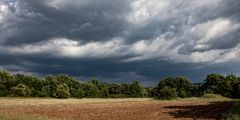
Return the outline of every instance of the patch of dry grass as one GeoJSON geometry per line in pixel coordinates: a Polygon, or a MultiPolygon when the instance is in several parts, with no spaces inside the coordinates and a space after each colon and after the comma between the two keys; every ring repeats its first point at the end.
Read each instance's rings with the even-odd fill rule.
{"type": "Polygon", "coordinates": [[[201,97],[204,98],[213,99],[226,100],[231,100],[231,98],[223,97],[222,95],[214,94],[205,94],[201,97]]]}
{"type": "Polygon", "coordinates": [[[101,98],[93,98],[75,99],[54,99],[50,98],[44,99],[39,99],[31,98],[27,99],[21,98],[14,99],[10,98],[0,98],[0,107],[9,106],[30,106],[35,105],[33,106],[50,105],[73,105],[87,103],[101,103],[105,102],[109,103],[116,102],[134,102],[149,101],[153,101],[153,99],[149,98],[121,98],[117,99],[107,98],[99,99],[101,98]]]}
{"type": "Polygon", "coordinates": [[[51,118],[51,119],[45,116],[37,115],[30,115],[15,113],[0,113],[0,120],[56,120],[54,119],[51,118]]]}

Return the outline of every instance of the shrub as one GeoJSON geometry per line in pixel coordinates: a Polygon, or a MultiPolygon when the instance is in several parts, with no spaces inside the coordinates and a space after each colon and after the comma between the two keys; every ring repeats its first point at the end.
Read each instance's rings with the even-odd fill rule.
{"type": "Polygon", "coordinates": [[[168,100],[173,99],[177,97],[177,93],[175,88],[165,87],[163,87],[163,88],[159,90],[158,96],[155,98],[163,100],[168,100]]]}
{"type": "Polygon", "coordinates": [[[58,85],[55,92],[54,97],[59,98],[69,98],[70,96],[69,89],[67,85],[65,84],[61,84],[63,85],[58,85]]]}
{"type": "Polygon", "coordinates": [[[26,86],[22,84],[18,84],[17,86],[13,87],[12,86],[11,92],[11,96],[18,97],[24,97],[32,95],[31,94],[31,90],[26,86]]]}
{"type": "Polygon", "coordinates": [[[84,96],[85,95],[83,90],[78,90],[76,94],[76,97],[79,98],[83,98],[84,96]]]}
{"type": "Polygon", "coordinates": [[[215,94],[205,94],[201,97],[204,98],[225,98],[223,96],[215,94]]]}
{"type": "Polygon", "coordinates": [[[188,97],[187,96],[186,92],[181,90],[181,91],[178,92],[178,97],[184,98],[188,97]]]}
{"type": "Polygon", "coordinates": [[[236,84],[233,86],[233,90],[232,94],[234,95],[232,95],[233,97],[234,98],[240,98],[240,84],[238,84],[240,83],[236,84]]]}
{"type": "Polygon", "coordinates": [[[84,97],[93,98],[95,98],[99,96],[99,90],[98,89],[94,84],[90,83],[85,83],[84,85],[83,83],[84,97]]]}
{"type": "Polygon", "coordinates": [[[43,87],[39,93],[39,96],[42,97],[49,97],[51,93],[50,92],[50,87],[48,86],[44,86],[46,87],[43,87]]]}
{"type": "Polygon", "coordinates": [[[193,84],[192,83],[188,78],[184,77],[177,77],[176,79],[175,77],[176,85],[177,85],[176,90],[178,94],[178,96],[183,98],[187,97],[191,97],[192,92],[191,92],[193,88],[193,84]]]}
{"type": "Polygon", "coordinates": [[[134,82],[130,85],[131,91],[130,90],[131,94],[131,97],[144,97],[144,96],[146,93],[144,86],[141,85],[139,81],[136,81],[134,82]]]}
{"type": "MultiPolygon", "coordinates": [[[[166,79],[161,80],[157,87],[158,90],[160,90],[164,88],[164,87],[168,87],[174,89],[175,89],[176,92],[178,97],[182,97],[183,98],[187,97],[191,97],[193,93],[192,94],[193,86],[193,85],[189,79],[185,77],[178,77],[174,78],[170,77],[168,78],[164,78],[166,79]]],[[[154,92],[156,92],[155,90],[154,92]]]]}

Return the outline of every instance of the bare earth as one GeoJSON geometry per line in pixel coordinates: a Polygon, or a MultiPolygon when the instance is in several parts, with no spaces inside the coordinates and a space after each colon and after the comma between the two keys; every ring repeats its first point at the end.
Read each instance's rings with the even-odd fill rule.
{"type": "Polygon", "coordinates": [[[225,102],[217,100],[211,99],[184,99],[169,101],[158,101],[151,99],[114,99],[10,99],[0,98],[0,113],[25,114],[34,114],[44,116],[48,116],[49,118],[79,120],[142,120],[183,120],[204,119],[202,120],[216,119],[216,117],[227,111],[233,104],[233,102],[225,102]]]}

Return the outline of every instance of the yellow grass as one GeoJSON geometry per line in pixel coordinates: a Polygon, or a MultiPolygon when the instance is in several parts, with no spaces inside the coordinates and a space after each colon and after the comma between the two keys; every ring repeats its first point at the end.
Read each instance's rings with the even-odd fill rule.
{"type": "Polygon", "coordinates": [[[56,99],[48,98],[44,99],[28,98],[29,99],[22,98],[18,98],[14,99],[10,98],[0,98],[0,107],[7,106],[21,106],[25,105],[29,106],[34,105],[34,106],[43,105],[58,105],[56,104],[65,105],[71,105],[86,103],[99,103],[108,102],[106,103],[113,102],[134,102],[149,101],[153,101],[153,99],[151,98],[121,98],[117,99],[107,98],[100,99],[102,98],[92,98],[74,99],[56,99]]]}
{"type": "Polygon", "coordinates": [[[56,120],[52,118],[51,119],[45,116],[37,115],[32,115],[20,114],[6,113],[0,113],[0,120],[56,120]]]}

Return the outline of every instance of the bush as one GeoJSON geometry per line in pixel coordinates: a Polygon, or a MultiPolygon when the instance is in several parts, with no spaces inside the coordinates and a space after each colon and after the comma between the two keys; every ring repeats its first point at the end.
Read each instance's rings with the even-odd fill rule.
{"type": "Polygon", "coordinates": [[[240,84],[238,84],[240,83],[236,84],[233,86],[233,90],[232,94],[234,95],[232,95],[233,97],[234,98],[240,98],[240,84]]]}
{"type": "Polygon", "coordinates": [[[85,95],[83,90],[78,90],[76,94],[76,97],[79,98],[83,98],[85,95]]]}
{"type": "Polygon", "coordinates": [[[32,95],[31,94],[31,90],[26,86],[22,84],[18,84],[17,86],[13,87],[12,86],[11,92],[11,96],[18,97],[24,97],[32,95]]]}
{"type": "Polygon", "coordinates": [[[83,83],[84,97],[93,98],[95,98],[99,96],[99,90],[98,89],[94,84],[90,83],[85,83],[84,85],[83,83]]]}
{"type": "Polygon", "coordinates": [[[178,94],[179,97],[183,98],[187,97],[191,97],[193,86],[192,82],[187,78],[185,77],[177,77],[176,79],[175,77],[176,85],[177,85],[176,90],[178,94]]]}
{"type": "Polygon", "coordinates": [[[8,91],[4,85],[0,84],[0,97],[4,97],[8,95],[9,94],[8,91]]]}
{"type": "Polygon", "coordinates": [[[201,97],[204,98],[225,98],[223,96],[215,94],[205,94],[201,97]]]}
{"type": "Polygon", "coordinates": [[[58,85],[55,92],[54,97],[59,98],[69,98],[70,96],[69,89],[67,85],[65,84],[61,84],[63,85],[58,85]]]}
{"type": "Polygon", "coordinates": [[[49,97],[51,95],[50,91],[50,87],[48,86],[44,86],[46,87],[43,87],[39,93],[39,96],[42,97],[49,97]]]}
{"type": "Polygon", "coordinates": [[[178,92],[178,97],[184,98],[188,97],[187,96],[186,92],[181,90],[181,91],[178,92]]]}
{"type": "Polygon", "coordinates": [[[174,78],[170,77],[168,78],[164,78],[166,79],[161,80],[157,87],[158,90],[160,90],[164,88],[164,87],[168,87],[174,89],[175,89],[176,92],[178,97],[184,98],[187,97],[191,97],[193,93],[192,94],[193,87],[194,89],[193,85],[189,79],[184,77],[178,77],[174,78]]]}
{"type": "Polygon", "coordinates": [[[175,88],[165,87],[161,89],[160,89],[157,97],[155,98],[163,100],[168,100],[173,99],[177,97],[177,93],[175,88]]]}
{"type": "Polygon", "coordinates": [[[131,91],[130,90],[131,94],[131,97],[144,97],[144,96],[146,93],[144,86],[141,85],[139,81],[136,81],[134,82],[130,85],[131,91]]]}

